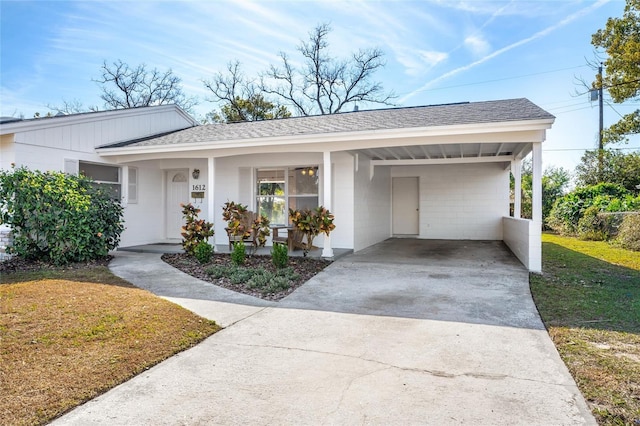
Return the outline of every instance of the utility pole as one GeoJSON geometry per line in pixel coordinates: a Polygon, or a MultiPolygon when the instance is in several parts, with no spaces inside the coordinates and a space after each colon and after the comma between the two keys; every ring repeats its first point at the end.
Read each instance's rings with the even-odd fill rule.
{"type": "Polygon", "coordinates": [[[597,78],[598,84],[599,117],[598,145],[598,180],[602,182],[602,176],[604,156],[603,149],[604,149],[603,140],[603,90],[602,67],[602,62],[598,69],[598,74],[597,78]]]}
{"type": "Polygon", "coordinates": [[[598,142],[598,146],[599,150],[603,150],[604,146],[603,145],[603,90],[602,67],[602,62],[598,69],[598,76],[599,86],[598,90],[599,108],[599,125],[598,142]]]}

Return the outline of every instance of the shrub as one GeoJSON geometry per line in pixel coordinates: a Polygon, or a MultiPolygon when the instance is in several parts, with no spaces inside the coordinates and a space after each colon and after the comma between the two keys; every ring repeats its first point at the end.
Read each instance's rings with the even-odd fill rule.
{"type": "Polygon", "coordinates": [[[609,236],[607,230],[607,225],[604,219],[600,215],[600,207],[593,205],[586,209],[583,215],[578,222],[577,229],[578,238],[582,240],[603,241],[607,240],[609,236]]]}
{"type": "Polygon", "coordinates": [[[56,172],[31,171],[23,167],[16,169],[0,171],[0,222],[10,225],[12,229],[13,241],[10,251],[24,258],[44,261],[56,264],[90,260],[106,256],[109,251],[117,248],[123,229],[123,209],[119,200],[112,199],[109,192],[88,178],[56,172]]]}
{"type": "Polygon", "coordinates": [[[287,245],[280,243],[274,243],[271,254],[272,254],[272,261],[275,267],[279,269],[285,268],[288,264],[289,258],[288,253],[288,249],[287,245]]]}
{"type": "Polygon", "coordinates": [[[194,250],[194,254],[196,258],[201,264],[205,264],[210,262],[213,254],[213,249],[212,245],[205,241],[200,241],[197,245],[194,250]]]}
{"type": "Polygon", "coordinates": [[[189,203],[187,204],[181,204],[183,216],[185,219],[185,224],[182,228],[181,234],[183,238],[182,245],[186,253],[191,255],[195,255],[195,250],[199,243],[204,242],[210,237],[214,235],[213,224],[202,219],[198,219],[199,209],[189,203]]]}
{"type": "Polygon", "coordinates": [[[271,272],[264,269],[258,269],[254,271],[254,272],[251,278],[246,281],[247,287],[252,288],[264,289],[270,284],[271,280],[275,278],[275,274],[271,272]]]}
{"type": "Polygon", "coordinates": [[[579,188],[560,198],[556,201],[550,213],[547,223],[554,231],[564,235],[575,235],[579,233],[578,226],[581,219],[585,213],[590,207],[595,206],[601,212],[608,212],[625,211],[637,209],[640,203],[640,197],[633,197],[623,186],[606,183],[602,183],[597,185],[587,187],[579,188]]]}
{"type": "Polygon", "coordinates": [[[235,268],[223,265],[215,265],[206,269],[205,272],[206,273],[216,279],[227,277],[230,275],[235,268]]]}
{"type": "Polygon", "coordinates": [[[240,241],[233,244],[233,249],[231,255],[231,259],[234,265],[239,266],[245,264],[246,254],[246,248],[244,243],[240,241]]]}
{"type": "Polygon", "coordinates": [[[333,224],[334,216],[330,211],[322,206],[320,206],[313,210],[306,209],[304,210],[297,210],[289,209],[289,217],[294,227],[300,230],[306,237],[307,243],[303,253],[304,253],[305,258],[313,244],[313,239],[322,232],[327,236],[335,229],[335,225],[333,224]]]}
{"type": "Polygon", "coordinates": [[[223,206],[223,218],[227,223],[227,228],[230,236],[237,237],[244,239],[251,237],[252,233],[256,236],[257,244],[262,247],[266,244],[267,237],[270,235],[270,221],[265,215],[254,215],[254,213],[248,210],[247,206],[240,203],[236,203],[232,201],[228,201],[223,206]]]}
{"type": "Polygon", "coordinates": [[[629,250],[640,251],[640,213],[636,214],[629,214],[625,216],[619,229],[618,240],[622,247],[629,250]]]}
{"type": "Polygon", "coordinates": [[[246,283],[256,274],[252,269],[246,268],[236,267],[238,268],[232,268],[229,272],[228,279],[234,284],[241,284],[246,283]]]}

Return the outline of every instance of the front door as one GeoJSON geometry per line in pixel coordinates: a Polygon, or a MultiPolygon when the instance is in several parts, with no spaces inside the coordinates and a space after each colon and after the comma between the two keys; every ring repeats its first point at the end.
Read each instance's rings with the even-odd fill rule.
{"type": "Polygon", "coordinates": [[[392,217],[393,223],[392,230],[394,235],[419,235],[419,202],[418,181],[418,177],[398,177],[392,179],[392,195],[393,199],[392,210],[392,217]]]}
{"type": "Polygon", "coordinates": [[[167,189],[166,198],[166,239],[181,239],[181,229],[183,225],[182,209],[180,206],[181,203],[185,204],[189,203],[188,180],[188,170],[169,170],[166,174],[167,189]]]}

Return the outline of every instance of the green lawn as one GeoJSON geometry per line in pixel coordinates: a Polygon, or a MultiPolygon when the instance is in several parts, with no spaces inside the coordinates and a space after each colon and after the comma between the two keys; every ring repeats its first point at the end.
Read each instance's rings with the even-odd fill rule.
{"type": "Polygon", "coordinates": [[[625,425],[640,425],[640,253],[616,248],[605,242],[591,242],[546,234],[543,237],[543,275],[531,275],[531,290],[536,304],[554,342],[600,424],[625,425]]]}

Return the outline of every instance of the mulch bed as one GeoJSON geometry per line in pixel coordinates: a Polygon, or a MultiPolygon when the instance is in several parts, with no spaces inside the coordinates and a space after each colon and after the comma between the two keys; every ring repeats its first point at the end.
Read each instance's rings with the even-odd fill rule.
{"type": "MultiPolygon", "coordinates": [[[[182,253],[180,254],[163,254],[162,260],[174,267],[196,278],[233,291],[272,301],[280,301],[333,262],[324,259],[291,257],[288,264],[299,276],[299,279],[291,283],[291,288],[275,293],[264,294],[256,289],[249,288],[244,284],[234,284],[227,278],[213,278],[204,271],[214,265],[232,265],[230,254],[214,254],[210,263],[201,265],[194,257],[182,253]]],[[[276,272],[270,256],[255,255],[246,257],[245,268],[263,268],[269,271],[276,272]]]]}

